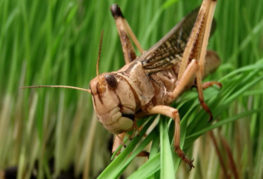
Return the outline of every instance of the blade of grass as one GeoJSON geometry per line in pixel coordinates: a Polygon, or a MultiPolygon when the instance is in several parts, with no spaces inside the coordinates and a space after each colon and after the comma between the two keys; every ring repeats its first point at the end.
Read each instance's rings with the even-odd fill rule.
{"type": "Polygon", "coordinates": [[[134,179],[143,178],[147,178],[151,176],[155,173],[160,170],[160,153],[158,153],[141,166],[141,167],[129,176],[128,179],[134,179]]]}
{"type": "Polygon", "coordinates": [[[168,121],[164,119],[165,120],[160,120],[160,178],[163,179],[169,178],[176,175],[175,174],[173,159],[173,155],[171,149],[171,145],[169,140],[168,129],[168,121]]]}

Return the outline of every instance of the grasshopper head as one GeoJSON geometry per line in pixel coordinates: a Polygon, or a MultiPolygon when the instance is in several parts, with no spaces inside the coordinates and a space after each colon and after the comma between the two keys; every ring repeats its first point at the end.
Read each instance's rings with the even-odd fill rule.
{"type": "Polygon", "coordinates": [[[99,120],[104,126],[108,130],[113,133],[120,133],[132,129],[136,104],[134,96],[131,89],[129,85],[126,81],[121,79],[116,73],[105,73],[99,75],[93,79],[90,83],[90,87],[92,96],[93,104],[95,111],[99,120]]]}

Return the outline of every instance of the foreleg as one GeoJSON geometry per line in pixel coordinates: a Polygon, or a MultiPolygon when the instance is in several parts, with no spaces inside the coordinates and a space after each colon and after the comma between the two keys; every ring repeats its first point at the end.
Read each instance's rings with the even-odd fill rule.
{"type": "Polygon", "coordinates": [[[193,165],[193,161],[187,158],[186,156],[180,147],[180,119],[179,115],[178,110],[169,106],[161,105],[157,105],[147,110],[149,114],[161,114],[169,117],[173,119],[175,123],[174,140],[174,147],[175,151],[180,158],[190,166],[190,168],[194,167],[193,165]]]}

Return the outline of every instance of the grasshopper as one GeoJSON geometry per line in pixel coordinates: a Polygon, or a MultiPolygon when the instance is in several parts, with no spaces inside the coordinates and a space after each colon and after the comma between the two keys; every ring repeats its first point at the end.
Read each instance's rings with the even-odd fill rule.
{"type": "Polygon", "coordinates": [[[191,167],[193,167],[192,160],[188,159],[180,147],[180,118],[178,110],[169,105],[181,94],[187,89],[193,86],[197,87],[199,101],[201,106],[210,116],[210,122],[213,116],[209,108],[204,101],[203,90],[213,85],[222,86],[219,82],[213,81],[202,84],[202,79],[217,68],[220,63],[218,55],[212,51],[207,51],[207,46],[216,5],[216,0],[203,0],[202,4],[199,10],[194,10],[180,22],[165,36],[151,48],[147,51],[144,51],[123,15],[119,6],[115,4],[111,6],[111,11],[115,21],[120,39],[126,65],[117,71],[107,73],[99,74],[98,65],[99,57],[97,63],[97,76],[90,81],[90,88],[87,89],[69,86],[55,85],[29,86],[24,88],[48,87],[71,88],[88,92],[92,95],[93,106],[98,119],[106,129],[115,135],[113,151],[121,144],[125,134],[129,131],[136,130],[135,124],[137,116],[146,115],[161,114],[169,117],[173,119],[175,124],[174,139],[174,148],[179,157],[191,167]],[[141,54],[137,57],[131,41],[131,39],[141,54]]]}

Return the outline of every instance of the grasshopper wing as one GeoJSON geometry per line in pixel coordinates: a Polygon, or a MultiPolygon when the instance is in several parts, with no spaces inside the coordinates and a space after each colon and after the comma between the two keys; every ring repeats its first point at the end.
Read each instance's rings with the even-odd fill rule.
{"type": "MultiPolygon", "coordinates": [[[[168,33],[158,42],[151,48],[137,59],[142,62],[144,69],[145,69],[147,73],[152,73],[164,70],[170,68],[176,64],[180,59],[183,53],[189,37],[195,22],[196,18],[198,14],[199,8],[197,8],[194,10],[189,14],[180,22],[168,33]]],[[[213,31],[215,25],[215,21],[213,21],[213,25],[212,30],[213,31]]]]}

